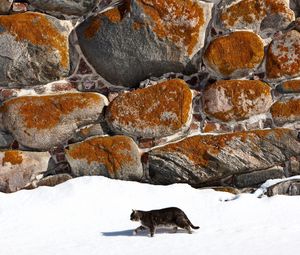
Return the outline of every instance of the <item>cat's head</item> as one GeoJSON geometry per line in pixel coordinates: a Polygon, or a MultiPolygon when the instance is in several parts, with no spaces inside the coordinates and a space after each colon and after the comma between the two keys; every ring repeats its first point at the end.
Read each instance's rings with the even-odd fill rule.
{"type": "Polygon", "coordinates": [[[130,216],[130,220],[133,221],[140,221],[140,216],[137,210],[132,210],[132,212],[130,216]]]}

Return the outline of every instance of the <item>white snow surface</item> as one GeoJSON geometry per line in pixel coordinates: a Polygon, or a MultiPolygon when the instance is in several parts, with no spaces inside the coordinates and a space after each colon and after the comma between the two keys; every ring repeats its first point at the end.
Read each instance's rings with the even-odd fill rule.
{"type": "Polygon", "coordinates": [[[163,254],[178,255],[198,254],[209,255],[213,254],[220,255],[266,255],[299,254],[300,248],[300,196],[278,196],[257,198],[256,194],[242,194],[229,202],[223,200],[234,198],[232,194],[210,190],[197,190],[185,184],[178,184],[167,186],[157,186],[132,182],[113,180],[102,177],[80,177],[54,187],[41,187],[34,190],[24,190],[10,194],[0,193],[0,255],[102,255],[134,254],[143,255],[163,254]],[[181,208],[187,215],[194,225],[200,226],[199,230],[194,230],[192,235],[182,230],[177,233],[169,233],[169,230],[158,230],[153,238],[148,237],[147,232],[140,232],[135,237],[131,232],[140,225],[136,222],[130,222],[131,209],[148,210],[163,208],[173,206],[181,208]]]}

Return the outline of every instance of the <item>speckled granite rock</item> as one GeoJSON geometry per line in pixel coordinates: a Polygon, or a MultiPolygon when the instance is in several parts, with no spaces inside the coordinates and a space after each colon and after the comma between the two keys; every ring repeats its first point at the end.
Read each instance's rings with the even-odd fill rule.
{"type": "Polygon", "coordinates": [[[14,98],[5,102],[0,109],[2,116],[4,127],[7,131],[11,132],[18,142],[25,146],[41,150],[47,150],[54,146],[61,144],[65,142],[72,137],[78,127],[96,122],[101,115],[103,107],[106,103],[105,97],[96,93],[66,93],[62,94],[43,96],[30,96],[14,98]]]}
{"type": "Polygon", "coordinates": [[[273,102],[271,94],[271,88],[265,82],[250,80],[220,80],[209,86],[205,90],[202,97],[203,109],[208,115],[221,121],[227,122],[236,120],[237,121],[249,118],[249,117],[267,112],[273,102]]]}
{"type": "Polygon", "coordinates": [[[297,30],[293,30],[279,36],[272,41],[268,49],[266,61],[266,72],[267,78],[272,79],[280,79],[287,78],[296,77],[300,75],[300,32],[296,31],[297,30]]]}
{"type": "Polygon", "coordinates": [[[230,78],[236,78],[246,76],[252,71],[259,66],[262,61],[264,57],[264,48],[263,43],[260,37],[256,34],[251,32],[245,31],[241,31],[237,32],[233,32],[227,35],[218,37],[210,42],[204,54],[204,62],[210,71],[221,77],[230,78]]]}
{"type": "Polygon", "coordinates": [[[70,145],[66,150],[67,159],[75,176],[94,175],[100,175],[116,179],[129,180],[140,180],[143,176],[143,169],[141,161],[141,157],[137,146],[131,138],[124,136],[105,137],[97,136],[87,139],[86,141],[79,143],[70,145]]]}
{"type": "Polygon", "coordinates": [[[276,125],[281,126],[285,124],[286,123],[290,123],[298,121],[300,121],[300,99],[283,99],[285,100],[278,101],[273,104],[270,110],[274,121],[276,125]]]}
{"type": "Polygon", "coordinates": [[[129,6],[109,11],[96,17],[92,17],[88,19],[76,28],[80,46],[87,59],[94,67],[98,73],[108,81],[116,85],[120,85],[130,87],[137,86],[139,82],[143,81],[151,76],[160,76],[168,72],[175,72],[194,71],[198,68],[190,62],[195,55],[204,46],[205,31],[211,16],[211,11],[213,4],[203,2],[195,0],[160,0],[156,1],[152,0],[132,0],[129,6]]]}
{"type": "Polygon", "coordinates": [[[220,135],[201,135],[189,137],[181,141],[157,148],[149,152],[149,170],[151,181],[156,184],[169,184],[179,182],[185,182],[195,186],[205,186],[212,182],[219,180],[231,175],[244,173],[266,169],[287,161],[289,157],[300,154],[300,143],[297,138],[298,132],[293,130],[285,129],[272,129],[270,130],[259,130],[220,135]]]}
{"type": "Polygon", "coordinates": [[[271,186],[267,188],[267,192],[265,193],[269,196],[280,195],[292,195],[290,196],[296,195],[300,195],[300,181],[299,179],[295,179],[293,180],[289,180],[280,182],[271,186]]]}
{"type": "Polygon", "coordinates": [[[46,172],[50,155],[48,152],[29,152],[13,150],[9,150],[5,151],[0,151],[0,192],[14,192],[23,188],[30,184],[33,181],[37,179],[39,174],[46,172]]]}
{"type": "Polygon", "coordinates": [[[256,32],[264,35],[273,34],[277,31],[285,28],[293,21],[295,17],[294,12],[290,9],[288,5],[288,1],[284,0],[242,0],[238,1],[232,0],[224,0],[226,1],[221,1],[218,7],[220,12],[216,16],[216,22],[219,28],[225,30],[230,30],[232,31],[242,29],[250,29],[256,32]]]}
{"type": "MultiPolygon", "coordinates": [[[[1,132],[0,130],[0,149],[9,148],[11,144],[12,144],[14,139],[11,135],[4,132],[1,132]]],[[[0,120],[1,122],[1,118],[0,120]]]]}
{"type": "Polygon", "coordinates": [[[56,18],[38,13],[28,12],[19,14],[0,16],[0,85],[5,86],[9,85],[20,86],[25,86],[42,84],[59,79],[60,77],[67,76],[69,72],[69,49],[68,38],[70,30],[70,24],[66,22],[60,21],[56,18]]]}
{"type": "Polygon", "coordinates": [[[106,113],[106,119],[112,130],[118,133],[122,133],[134,137],[141,137],[145,138],[160,137],[171,135],[187,129],[191,121],[192,99],[192,92],[184,81],[177,79],[163,82],[153,86],[142,89],[139,89],[128,93],[124,93],[114,99],[110,104],[106,113]]]}

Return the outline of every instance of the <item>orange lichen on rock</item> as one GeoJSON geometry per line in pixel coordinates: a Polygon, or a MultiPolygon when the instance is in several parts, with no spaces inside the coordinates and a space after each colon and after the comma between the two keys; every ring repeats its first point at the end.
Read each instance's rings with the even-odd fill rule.
{"type": "Polygon", "coordinates": [[[286,92],[295,93],[300,93],[300,80],[289,80],[291,81],[287,81],[282,84],[282,90],[286,92]]]}
{"type": "Polygon", "coordinates": [[[182,156],[186,157],[193,165],[202,167],[206,167],[212,158],[213,159],[215,157],[232,142],[238,140],[246,145],[247,141],[251,141],[254,142],[260,139],[264,139],[269,136],[274,136],[278,139],[282,138],[282,135],[292,130],[286,129],[279,129],[263,130],[245,131],[227,134],[217,135],[200,135],[187,138],[179,142],[166,145],[166,146],[155,149],[154,151],[165,153],[175,153],[182,156]]]}
{"type": "Polygon", "coordinates": [[[112,174],[116,173],[121,170],[123,165],[127,165],[134,164],[134,158],[132,155],[132,145],[133,141],[131,138],[124,136],[114,136],[112,137],[98,137],[92,138],[80,143],[71,145],[70,146],[69,150],[66,151],[68,155],[74,159],[82,160],[86,160],[90,165],[94,162],[98,163],[103,164],[109,173],[112,174]]]}
{"type": "Polygon", "coordinates": [[[224,76],[230,76],[234,72],[238,70],[248,69],[252,69],[256,67],[260,64],[263,59],[264,55],[264,46],[262,41],[259,36],[251,32],[242,31],[238,32],[234,32],[228,35],[217,38],[211,42],[205,52],[204,56],[206,61],[211,68],[220,73],[224,76]]]}
{"type": "Polygon", "coordinates": [[[25,124],[27,128],[46,129],[52,128],[60,122],[62,117],[69,114],[77,109],[82,109],[92,107],[100,103],[102,99],[97,94],[93,93],[67,93],[63,94],[44,96],[27,96],[15,98],[5,102],[3,106],[6,113],[8,107],[16,105],[18,109],[19,113],[22,117],[25,124]]]}
{"type": "Polygon", "coordinates": [[[266,71],[268,78],[281,78],[286,76],[291,77],[297,77],[300,73],[300,34],[297,30],[292,30],[273,40],[270,45],[268,49],[266,61],[266,71]]]}
{"type": "Polygon", "coordinates": [[[248,118],[253,115],[264,113],[268,110],[272,103],[271,88],[266,83],[256,80],[219,80],[205,89],[203,96],[203,108],[206,113],[221,121],[242,120],[248,118]],[[217,106],[216,101],[216,97],[223,103],[219,106],[217,106]],[[224,102],[226,102],[226,107],[224,107],[224,102]]]}
{"type": "Polygon", "coordinates": [[[292,100],[282,101],[278,101],[272,105],[271,109],[270,110],[273,118],[276,123],[282,124],[285,122],[289,122],[293,121],[300,120],[300,99],[290,99],[292,100]]]}
{"type": "Polygon", "coordinates": [[[91,21],[90,22],[89,26],[85,29],[84,34],[85,38],[90,39],[94,37],[99,30],[100,28],[101,23],[101,19],[99,15],[94,17],[93,17],[91,21]]]}
{"type": "Polygon", "coordinates": [[[141,132],[146,129],[154,129],[162,127],[175,131],[179,131],[183,125],[187,123],[191,109],[192,97],[192,92],[183,80],[175,79],[160,83],[156,85],[143,89],[139,89],[129,93],[122,94],[113,100],[109,106],[107,113],[107,119],[111,124],[117,123],[116,126],[128,126],[141,132]]]}
{"type": "Polygon", "coordinates": [[[10,163],[12,165],[18,165],[22,163],[23,162],[23,158],[22,153],[21,151],[13,150],[9,150],[1,152],[4,153],[4,156],[2,160],[2,166],[6,165],[4,164],[6,163],[10,163]]]}
{"type": "Polygon", "coordinates": [[[145,13],[151,18],[152,25],[154,26],[153,30],[159,38],[165,38],[170,40],[180,47],[182,44],[186,46],[188,54],[192,55],[199,40],[200,31],[205,22],[204,12],[202,7],[196,1],[190,0],[137,0],[137,2],[143,8],[145,13]]]}
{"type": "Polygon", "coordinates": [[[49,47],[49,51],[52,48],[56,49],[60,54],[61,60],[61,65],[65,68],[69,68],[69,56],[68,43],[67,36],[61,34],[58,30],[45,15],[38,13],[27,12],[23,13],[11,15],[0,16],[0,27],[2,28],[0,34],[4,32],[8,32],[13,35],[14,35],[17,41],[22,41],[26,40],[34,45],[43,46],[49,47]]]}
{"type": "Polygon", "coordinates": [[[293,11],[288,8],[286,1],[280,0],[243,0],[238,2],[223,10],[220,16],[220,20],[224,23],[225,27],[229,28],[235,26],[241,22],[242,24],[246,23],[250,24],[258,21],[262,21],[267,15],[278,14],[286,15],[292,22],[294,16],[293,11]]]}

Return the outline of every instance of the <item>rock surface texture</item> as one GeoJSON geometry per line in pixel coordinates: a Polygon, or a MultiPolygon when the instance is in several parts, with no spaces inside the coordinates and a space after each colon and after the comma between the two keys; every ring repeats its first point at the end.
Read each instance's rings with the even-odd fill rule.
{"type": "Polygon", "coordinates": [[[53,17],[38,13],[28,12],[25,13],[0,16],[0,67],[0,85],[13,85],[24,86],[41,84],[53,81],[68,75],[70,63],[69,60],[69,49],[68,38],[70,30],[68,26],[57,19],[53,17]]]}
{"type": "Polygon", "coordinates": [[[196,53],[200,51],[204,44],[205,36],[205,31],[211,16],[211,12],[212,4],[194,0],[133,0],[124,8],[114,9],[98,16],[89,18],[79,26],[76,30],[80,46],[86,57],[100,75],[113,84],[131,87],[138,85],[138,83],[152,76],[159,76],[169,72],[180,72],[197,69],[191,62],[196,53]]]}
{"type": "Polygon", "coordinates": [[[139,151],[137,146],[131,138],[124,136],[114,136],[112,137],[93,137],[81,143],[70,145],[66,152],[68,161],[72,168],[72,172],[75,176],[94,175],[99,175],[106,176],[111,178],[127,180],[140,180],[143,176],[143,170],[139,151]]]}
{"type": "MultiPolygon", "coordinates": [[[[196,187],[213,187],[218,190],[238,192],[255,190],[267,180],[298,176],[300,172],[300,0],[74,0],[30,0],[24,1],[0,0],[0,191],[11,192],[21,189],[30,189],[45,185],[52,186],[76,177],[87,175],[100,175],[115,179],[140,181],[155,184],[187,183],[196,187]]],[[[265,195],[280,194],[294,195],[299,194],[300,187],[297,181],[288,180],[271,187],[265,195]]]]}
{"type": "Polygon", "coordinates": [[[50,158],[50,154],[47,152],[29,152],[14,150],[8,150],[4,151],[0,151],[0,192],[14,192],[23,188],[28,185],[46,171],[48,166],[48,162],[50,158]]]}

